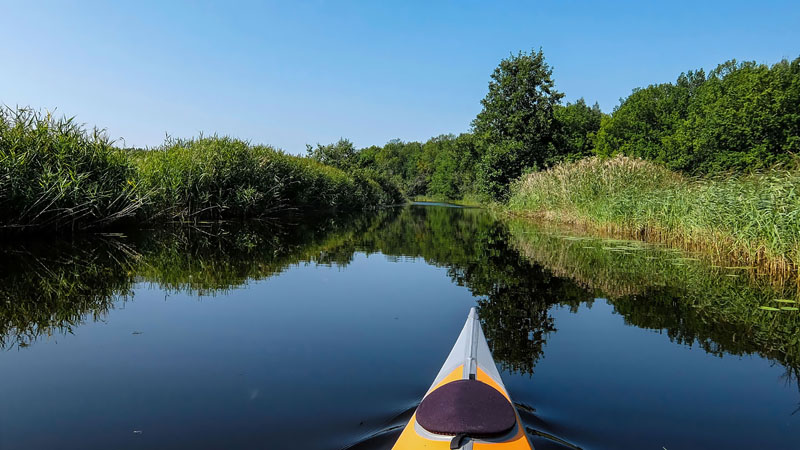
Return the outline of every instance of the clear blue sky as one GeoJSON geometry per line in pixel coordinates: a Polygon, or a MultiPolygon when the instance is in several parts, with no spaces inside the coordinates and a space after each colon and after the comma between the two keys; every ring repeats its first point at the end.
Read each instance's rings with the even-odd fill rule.
{"type": "Polygon", "coordinates": [[[134,147],[160,145],[166,133],[187,138],[202,132],[233,135],[257,143],[273,144],[295,154],[304,151],[305,143],[328,143],[345,136],[360,146],[384,143],[390,139],[423,140],[438,134],[465,132],[478,111],[494,66],[512,52],[542,48],[553,69],[557,86],[570,101],[582,97],[609,111],[636,86],[674,80],[681,71],[712,67],[730,58],[768,63],[800,57],[800,5],[797,1],[753,2],[726,1],[612,2],[529,1],[525,2],[431,1],[297,2],[57,1],[0,2],[0,103],[53,109],[91,125],[97,125],[134,147]]]}

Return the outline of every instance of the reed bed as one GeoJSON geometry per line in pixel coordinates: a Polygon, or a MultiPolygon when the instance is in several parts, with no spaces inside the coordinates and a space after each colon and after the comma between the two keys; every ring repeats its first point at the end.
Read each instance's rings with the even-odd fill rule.
{"type": "Polygon", "coordinates": [[[61,118],[28,109],[14,109],[0,106],[0,227],[7,229],[47,228],[72,229],[97,228],[134,216],[141,204],[134,188],[135,171],[127,157],[115,148],[103,132],[96,129],[88,130],[71,119],[61,118]]]}
{"type": "Polygon", "coordinates": [[[403,202],[403,194],[391,181],[377,174],[366,171],[345,172],[310,159],[286,154],[269,146],[255,145],[233,138],[213,136],[187,140],[171,139],[156,149],[128,151],[116,148],[101,129],[88,130],[70,118],[57,118],[34,110],[0,107],[0,232],[31,232],[98,229],[165,222],[269,217],[288,210],[361,210],[403,202]]]}
{"type": "Polygon", "coordinates": [[[664,243],[703,253],[719,263],[748,266],[764,272],[797,276],[800,257],[800,170],[776,168],[763,172],[744,175],[727,174],[704,178],[686,177],[644,160],[620,156],[607,159],[593,157],[576,162],[559,165],[547,171],[533,173],[523,177],[513,186],[508,208],[513,214],[576,224],[590,230],[664,243]]]}
{"type": "Polygon", "coordinates": [[[179,220],[261,217],[290,209],[316,210],[329,209],[356,210],[401,202],[400,190],[392,191],[390,186],[383,186],[375,179],[361,172],[347,173],[339,169],[309,159],[288,155],[269,146],[253,145],[241,140],[217,136],[188,140],[170,140],[163,146],[155,150],[133,153],[139,179],[138,192],[146,199],[146,217],[179,220]]]}

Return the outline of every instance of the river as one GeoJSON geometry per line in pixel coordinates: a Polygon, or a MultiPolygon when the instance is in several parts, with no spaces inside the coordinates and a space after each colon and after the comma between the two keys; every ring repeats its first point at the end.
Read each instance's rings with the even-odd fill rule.
{"type": "Polygon", "coordinates": [[[426,391],[453,344],[471,306],[476,306],[502,376],[537,449],[571,448],[541,435],[550,435],[585,449],[796,449],[800,440],[800,318],[796,309],[797,285],[733,267],[714,267],[699,256],[641,243],[589,237],[554,227],[498,219],[486,210],[419,204],[364,215],[291,218],[247,224],[205,224],[60,240],[6,243],[0,252],[0,443],[1,449],[388,449],[426,391]]]}

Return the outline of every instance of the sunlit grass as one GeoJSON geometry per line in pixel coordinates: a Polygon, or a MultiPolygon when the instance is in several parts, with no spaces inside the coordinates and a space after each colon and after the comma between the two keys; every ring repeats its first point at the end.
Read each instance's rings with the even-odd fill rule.
{"type": "Polygon", "coordinates": [[[577,224],[654,241],[668,242],[690,249],[703,250],[721,261],[735,261],[741,265],[754,266],[772,272],[796,270],[800,254],[800,171],[776,168],[759,174],[719,176],[712,178],[688,178],[646,161],[624,157],[610,159],[590,158],[524,176],[514,187],[509,208],[516,213],[577,224]]]}
{"type": "Polygon", "coordinates": [[[128,151],[117,149],[102,130],[88,130],[70,118],[59,118],[33,110],[2,107],[0,111],[0,231],[82,230],[146,224],[167,221],[189,221],[237,218],[259,218],[290,210],[359,210],[400,203],[403,197],[398,187],[383,176],[362,170],[346,172],[310,159],[286,154],[269,146],[257,145],[227,137],[203,137],[188,140],[170,139],[156,149],[128,151]]]}
{"type": "Polygon", "coordinates": [[[170,140],[161,148],[133,154],[139,178],[138,191],[146,198],[147,217],[177,220],[261,217],[290,209],[341,209],[345,210],[364,209],[397,202],[396,194],[388,192],[376,181],[360,173],[349,174],[339,169],[305,158],[288,155],[269,146],[252,145],[243,141],[226,137],[207,137],[190,140],[170,140]]]}
{"type": "Polygon", "coordinates": [[[142,204],[135,191],[135,171],[125,154],[114,148],[111,142],[101,130],[88,130],[70,118],[55,118],[49,113],[43,113],[27,109],[14,109],[0,106],[0,229],[59,228],[79,229],[99,227],[135,216],[142,204]]]}

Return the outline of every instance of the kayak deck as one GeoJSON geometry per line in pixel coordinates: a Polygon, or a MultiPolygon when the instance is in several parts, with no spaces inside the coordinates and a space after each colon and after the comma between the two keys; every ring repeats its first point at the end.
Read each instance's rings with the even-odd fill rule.
{"type": "MultiPolygon", "coordinates": [[[[473,307],[461,332],[454,346],[433,383],[423,398],[423,402],[435,390],[457,380],[476,380],[489,386],[501,394],[511,404],[511,399],[502,382],[480,325],[476,311],[473,307]]],[[[498,436],[484,437],[467,437],[458,448],[469,450],[491,449],[518,450],[529,450],[533,448],[525,432],[518,413],[514,407],[516,422],[511,430],[498,436]]],[[[397,450],[424,449],[450,449],[454,436],[450,435],[431,433],[420,425],[417,420],[418,409],[408,422],[393,448],[397,450]]]]}

